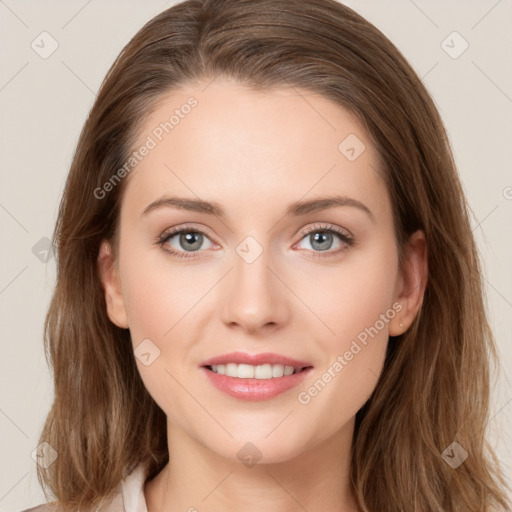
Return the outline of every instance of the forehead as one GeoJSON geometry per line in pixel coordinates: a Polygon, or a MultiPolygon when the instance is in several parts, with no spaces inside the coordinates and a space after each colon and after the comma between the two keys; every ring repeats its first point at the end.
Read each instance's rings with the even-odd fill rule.
{"type": "Polygon", "coordinates": [[[385,186],[379,175],[379,156],[357,118],[347,110],[321,95],[296,88],[278,88],[255,90],[224,78],[217,78],[212,82],[185,84],[161,97],[155,109],[140,125],[133,151],[145,145],[150,148],[131,173],[125,199],[139,209],[166,193],[204,198],[236,206],[237,213],[267,207],[277,202],[290,203],[302,197],[342,193],[370,202],[370,196],[385,193],[385,186]]]}

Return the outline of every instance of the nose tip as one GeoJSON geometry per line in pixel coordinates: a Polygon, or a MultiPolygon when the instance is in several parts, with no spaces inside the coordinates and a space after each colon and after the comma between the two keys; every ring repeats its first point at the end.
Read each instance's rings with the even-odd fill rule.
{"type": "MultiPolygon", "coordinates": [[[[286,319],[286,301],[282,294],[283,286],[276,277],[268,265],[267,257],[263,252],[250,263],[243,257],[239,257],[235,262],[232,274],[227,280],[223,293],[226,294],[222,297],[223,309],[223,318],[226,324],[238,324],[250,333],[262,328],[276,327],[286,319]]],[[[248,254],[254,255],[254,249],[248,241],[248,254]]]]}

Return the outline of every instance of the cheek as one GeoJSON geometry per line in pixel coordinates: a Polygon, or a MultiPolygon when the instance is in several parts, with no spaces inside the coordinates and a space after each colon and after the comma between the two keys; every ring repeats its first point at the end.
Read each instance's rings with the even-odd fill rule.
{"type": "MultiPolygon", "coordinates": [[[[309,315],[318,325],[319,338],[325,340],[326,351],[330,353],[348,349],[351,341],[377,323],[380,338],[387,339],[389,323],[389,318],[383,324],[379,319],[391,309],[397,274],[397,255],[392,241],[388,242],[383,238],[372,243],[372,247],[346,253],[347,257],[328,270],[319,266],[311,266],[307,274],[308,280],[299,279],[300,289],[295,290],[316,315],[317,319],[309,315]]],[[[392,308],[388,315],[392,318],[395,313],[392,308]]]]}
{"type": "Polygon", "coordinates": [[[129,258],[125,258],[122,270],[123,292],[132,335],[135,343],[139,337],[161,340],[173,336],[174,327],[181,321],[211,286],[209,278],[204,273],[188,272],[176,264],[172,264],[159,254],[157,258],[156,250],[149,253],[134,254],[129,258]]]}
{"type": "Polygon", "coordinates": [[[318,327],[316,339],[319,354],[323,354],[321,363],[310,386],[298,396],[298,401],[311,412],[327,418],[332,429],[346,421],[358,411],[373,392],[384,363],[388,341],[389,323],[397,314],[397,306],[393,307],[393,295],[397,273],[397,257],[392,244],[384,241],[369,251],[361,252],[356,256],[346,259],[332,272],[319,271],[310,276],[315,288],[303,288],[301,292],[313,311],[317,312],[320,322],[313,318],[318,327]]]}
{"type": "MultiPolygon", "coordinates": [[[[172,402],[175,410],[180,409],[178,403],[184,395],[178,383],[184,381],[183,376],[189,368],[196,367],[199,356],[196,352],[196,341],[202,325],[200,316],[208,299],[206,295],[218,279],[216,275],[211,275],[169,261],[155,250],[143,251],[133,247],[129,249],[129,240],[127,240],[123,259],[120,263],[123,286],[123,294],[127,311],[133,348],[136,356],[145,347],[144,352],[159,355],[147,367],[138,360],[137,365],[146,387],[155,400],[163,410],[169,411],[168,402],[172,402]]],[[[194,386],[188,383],[188,387],[194,386]]]]}
{"type": "Polygon", "coordinates": [[[158,405],[174,423],[186,427],[187,410],[195,405],[179,384],[186,382],[187,388],[194,396],[198,394],[186,371],[192,360],[191,348],[194,340],[194,325],[197,321],[194,306],[200,298],[199,291],[204,289],[203,294],[212,286],[198,276],[195,283],[193,273],[187,273],[161,262],[157,264],[146,256],[139,256],[124,261],[124,292],[130,328],[130,333],[140,376],[147,390],[158,405]],[[145,365],[144,358],[137,355],[149,353],[149,364],[145,365]]]}

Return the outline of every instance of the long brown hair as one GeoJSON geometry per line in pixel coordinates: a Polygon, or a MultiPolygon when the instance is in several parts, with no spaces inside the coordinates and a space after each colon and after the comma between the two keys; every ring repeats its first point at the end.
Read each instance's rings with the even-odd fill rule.
{"type": "Polygon", "coordinates": [[[126,177],[100,198],[96,192],[127,162],[138,129],[161,97],[174,88],[193,80],[228,76],[247,86],[262,90],[275,86],[288,86],[319,93],[355,114],[362,121],[383,162],[384,177],[392,200],[396,238],[400,253],[409,236],[419,228],[425,233],[428,249],[428,281],[422,306],[410,329],[390,342],[384,369],[373,395],[356,416],[350,481],[363,512],[405,511],[409,512],[506,510],[509,505],[499,464],[484,434],[489,414],[491,363],[497,364],[495,344],[486,316],[480,264],[469,222],[469,212],[442,121],[426,88],[399,51],[381,32],[354,11],[333,0],[187,0],[153,17],[128,43],[109,70],[82,131],[67,180],[54,234],[57,257],[57,283],[45,323],[45,352],[54,373],[55,397],[40,438],[55,449],[59,456],[47,469],[37,468],[40,484],[49,489],[66,510],[86,510],[111,497],[120,480],[138,463],[149,464],[149,478],[157,474],[168,461],[165,415],[147,392],[137,370],[128,330],[118,328],[109,320],[97,268],[98,251],[102,240],[115,240],[126,177]],[[455,441],[469,454],[456,470],[447,463],[441,453],[455,441]]]}

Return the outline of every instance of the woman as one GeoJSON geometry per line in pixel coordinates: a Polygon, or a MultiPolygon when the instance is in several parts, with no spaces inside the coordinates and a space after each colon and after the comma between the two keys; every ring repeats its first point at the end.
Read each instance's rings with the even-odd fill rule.
{"type": "Polygon", "coordinates": [[[57,500],[34,510],[122,510],[129,511],[200,510],[457,511],[508,510],[505,486],[495,456],[484,438],[489,406],[489,368],[495,345],[484,311],[480,267],[463,194],[443,124],[428,92],[401,54],[383,34],[349,8],[331,0],[189,0],[164,11],[146,24],[123,50],[106,77],[80,137],[61,204],[54,239],[58,252],[57,284],[46,322],[46,346],[55,377],[55,399],[40,438],[47,460],[38,466],[39,480],[57,500]]]}

